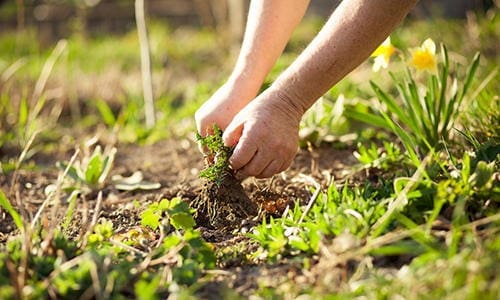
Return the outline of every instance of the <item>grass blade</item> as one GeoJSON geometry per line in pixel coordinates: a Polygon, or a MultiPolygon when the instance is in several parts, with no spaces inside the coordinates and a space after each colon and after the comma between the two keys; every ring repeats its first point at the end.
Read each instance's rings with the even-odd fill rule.
{"type": "Polygon", "coordinates": [[[384,92],[376,83],[370,81],[372,88],[376,94],[378,99],[384,103],[387,107],[389,111],[397,116],[400,121],[405,123],[408,126],[414,131],[418,128],[411,118],[409,118],[407,114],[403,111],[393,98],[393,97],[384,92]]]}
{"type": "Polygon", "coordinates": [[[478,67],[479,66],[480,56],[479,52],[474,56],[473,61],[466,73],[466,77],[462,91],[461,96],[459,99],[459,103],[460,102],[467,92],[471,84],[478,67]]]}
{"type": "Polygon", "coordinates": [[[440,75],[440,95],[438,100],[438,104],[436,112],[436,118],[435,125],[435,132],[439,132],[439,126],[441,119],[442,109],[445,104],[445,99],[446,95],[447,85],[449,70],[449,62],[448,53],[446,48],[444,44],[441,44],[441,51],[443,62],[443,66],[442,71],[440,75]]]}
{"type": "Polygon", "coordinates": [[[105,124],[110,127],[115,125],[116,123],[116,118],[112,111],[110,107],[104,100],[100,99],[98,99],[95,103],[96,107],[98,110],[105,124]]]}
{"type": "Polygon", "coordinates": [[[384,118],[383,118],[379,116],[374,113],[368,113],[362,112],[352,109],[347,109],[344,111],[344,115],[349,118],[362,122],[366,124],[390,130],[391,128],[387,123],[384,118]]]}
{"type": "Polygon", "coordinates": [[[4,208],[11,216],[17,228],[22,231],[24,230],[24,225],[21,217],[11,204],[2,190],[0,190],[0,206],[4,208]]]}
{"type": "Polygon", "coordinates": [[[422,122],[421,117],[417,117],[422,115],[421,107],[418,101],[416,106],[408,90],[405,85],[407,83],[404,79],[399,81],[391,72],[391,77],[396,86],[400,96],[404,102],[407,115],[412,119],[412,124],[407,124],[412,126],[412,130],[418,129],[418,124],[422,122]]]}

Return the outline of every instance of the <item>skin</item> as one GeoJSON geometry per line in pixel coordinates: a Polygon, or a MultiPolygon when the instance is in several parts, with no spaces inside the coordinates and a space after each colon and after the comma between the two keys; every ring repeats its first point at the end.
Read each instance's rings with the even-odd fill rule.
{"type": "Polygon", "coordinates": [[[269,177],[288,168],[292,162],[297,151],[299,124],[304,113],[314,102],[351,71],[369,57],[374,50],[392,31],[415,5],[416,0],[344,0],[334,12],[318,34],[303,52],[277,79],[269,88],[257,96],[260,86],[282,52],[294,29],[302,18],[310,1],[296,0],[252,0],[245,35],[237,62],[233,71],[226,83],[196,111],[195,118],[198,131],[203,135],[209,134],[214,123],[224,130],[223,138],[226,145],[235,147],[229,163],[240,177],[253,176],[260,178],[269,177]]]}

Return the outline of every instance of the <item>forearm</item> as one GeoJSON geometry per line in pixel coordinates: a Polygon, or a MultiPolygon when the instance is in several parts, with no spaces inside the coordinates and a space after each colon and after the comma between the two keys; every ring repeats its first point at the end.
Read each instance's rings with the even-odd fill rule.
{"type": "Polygon", "coordinates": [[[373,51],[392,31],[397,24],[402,20],[418,0],[345,0],[335,11],[317,36],[291,66],[280,75],[271,88],[279,91],[283,98],[296,108],[301,115],[322,95],[335,84],[367,58],[373,51]]]}
{"type": "Polygon", "coordinates": [[[272,68],[284,49],[293,31],[303,17],[310,0],[252,0],[243,41],[239,56],[237,62],[229,80],[244,86],[256,95],[265,78],[272,68]]]}

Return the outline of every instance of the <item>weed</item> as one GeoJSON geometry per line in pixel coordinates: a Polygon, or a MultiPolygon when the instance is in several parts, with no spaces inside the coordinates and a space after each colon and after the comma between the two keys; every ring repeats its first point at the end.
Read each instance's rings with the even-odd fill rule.
{"type": "Polygon", "coordinates": [[[299,205],[285,212],[282,218],[270,218],[269,223],[265,220],[248,235],[260,244],[260,248],[253,256],[260,259],[269,259],[273,260],[289,254],[308,253],[318,253],[321,244],[324,237],[333,237],[348,232],[361,238],[366,236],[370,228],[386,211],[386,201],[381,201],[388,195],[381,189],[377,190],[368,185],[353,189],[345,185],[340,190],[332,183],[327,190],[319,193],[316,201],[307,215],[303,218],[303,211],[299,205]]]}
{"type": "Polygon", "coordinates": [[[72,165],[61,162],[57,162],[57,166],[62,170],[66,170],[70,180],[63,188],[68,191],[78,190],[87,193],[101,189],[107,180],[113,164],[116,152],[117,151],[114,147],[104,152],[101,147],[102,146],[96,145],[91,155],[87,153],[82,159],[77,161],[72,165]]]}
{"type": "MultiPolygon", "coordinates": [[[[161,236],[161,240],[153,241],[158,245],[147,253],[133,247],[121,243],[115,237],[114,225],[111,221],[103,219],[91,229],[87,243],[77,243],[66,236],[57,228],[39,229],[29,237],[31,241],[27,264],[27,275],[25,283],[18,281],[21,272],[16,266],[21,265],[24,255],[24,241],[22,236],[11,239],[0,248],[0,282],[2,286],[0,293],[3,299],[20,298],[77,298],[85,295],[106,298],[122,297],[131,294],[141,298],[152,293],[164,296],[169,294],[168,286],[191,286],[202,276],[204,271],[215,266],[215,257],[212,247],[202,240],[200,233],[192,228],[194,224],[189,207],[176,198],[151,204],[142,216],[142,222],[147,226],[151,226],[151,215],[160,211],[167,212],[163,218],[175,228],[161,236]],[[141,290],[146,286],[152,290],[146,291],[141,290]]],[[[155,238],[156,234],[149,237],[155,238]]],[[[138,238],[145,236],[134,236],[138,238]]]]}
{"type": "Polygon", "coordinates": [[[309,142],[318,147],[323,142],[330,142],[334,141],[336,137],[346,133],[349,126],[348,122],[343,113],[345,100],[343,95],[340,95],[334,103],[325,97],[319,99],[306,113],[302,119],[299,135],[301,140],[301,147],[305,146],[305,142],[309,142]]]}
{"type": "Polygon", "coordinates": [[[357,149],[353,154],[360,163],[365,167],[369,167],[380,168],[383,170],[388,170],[390,166],[402,161],[403,157],[402,153],[398,146],[391,142],[383,141],[383,147],[379,148],[376,144],[372,142],[369,148],[359,143],[357,149]]]}
{"type": "Polygon", "coordinates": [[[232,170],[229,165],[229,158],[233,149],[224,145],[222,138],[222,131],[215,125],[213,126],[214,133],[202,138],[198,133],[197,138],[201,147],[204,147],[208,153],[205,158],[206,168],[200,172],[199,176],[207,179],[201,192],[189,205],[196,209],[195,216],[198,225],[218,228],[239,225],[241,219],[245,219],[257,215],[257,205],[251,201],[245,192],[240,182],[234,175],[232,170]]]}
{"type": "Polygon", "coordinates": [[[12,205],[5,195],[1,189],[0,192],[0,207],[6,210],[11,216],[14,222],[14,223],[19,230],[24,230],[24,225],[21,217],[18,212],[14,209],[12,205]]]}
{"type": "Polygon", "coordinates": [[[174,198],[171,200],[164,199],[157,203],[151,204],[141,215],[141,224],[155,230],[161,225],[166,226],[172,225],[176,229],[192,229],[195,224],[191,214],[195,211],[190,209],[188,205],[179,198],[174,198]],[[169,223],[163,224],[162,220],[164,213],[166,216],[169,223]]]}
{"type": "Polygon", "coordinates": [[[198,134],[196,138],[200,145],[207,149],[206,158],[207,156],[206,162],[208,162],[207,167],[200,172],[199,176],[207,179],[210,181],[214,182],[219,186],[230,173],[232,172],[229,166],[229,158],[232,152],[231,148],[224,145],[222,138],[222,130],[217,125],[213,125],[213,133],[204,137],[198,134]]]}

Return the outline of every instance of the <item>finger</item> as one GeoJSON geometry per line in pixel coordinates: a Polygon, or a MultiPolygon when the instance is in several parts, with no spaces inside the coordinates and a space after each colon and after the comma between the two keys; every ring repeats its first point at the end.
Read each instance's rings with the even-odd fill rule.
{"type": "Polygon", "coordinates": [[[201,153],[206,154],[208,153],[208,149],[207,147],[202,145],[202,144],[198,142],[197,144],[198,148],[201,153]]]}
{"type": "Polygon", "coordinates": [[[223,134],[222,138],[224,142],[225,146],[232,147],[236,145],[240,139],[242,135],[243,129],[243,123],[240,123],[234,126],[232,122],[226,129],[223,134]]]}
{"type": "Polygon", "coordinates": [[[267,178],[272,176],[277,173],[281,170],[283,164],[281,161],[275,160],[268,164],[268,165],[261,173],[254,177],[259,178],[267,178]]]}
{"type": "Polygon", "coordinates": [[[213,123],[209,124],[204,124],[197,126],[197,128],[198,132],[201,137],[205,137],[209,135],[212,135],[214,132],[213,128],[216,123],[213,123]]]}
{"type": "Polygon", "coordinates": [[[257,143],[254,142],[249,138],[245,136],[239,139],[239,141],[233,151],[233,153],[229,159],[229,162],[233,170],[238,170],[245,166],[252,160],[258,149],[257,147],[257,143]]]}
{"type": "Polygon", "coordinates": [[[269,157],[261,152],[257,151],[257,152],[249,162],[243,167],[239,170],[239,174],[240,173],[247,176],[256,176],[260,174],[271,162],[270,163],[269,157]]]}

